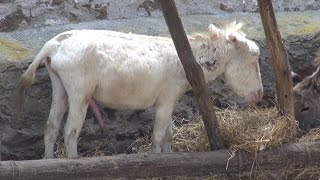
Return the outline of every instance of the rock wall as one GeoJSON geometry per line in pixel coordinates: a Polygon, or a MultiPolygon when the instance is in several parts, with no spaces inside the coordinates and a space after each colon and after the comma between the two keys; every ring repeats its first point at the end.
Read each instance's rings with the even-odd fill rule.
{"type": "MultiPolygon", "coordinates": [[[[19,25],[21,30],[22,29],[33,27],[59,25],[105,19],[129,19],[139,17],[145,17],[149,16],[153,17],[157,17],[161,16],[159,1],[157,0],[85,0],[0,0],[0,18],[13,11],[17,8],[22,9],[25,19],[20,21],[19,25]]],[[[180,15],[196,15],[194,14],[209,15],[220,14],[224,12],[258,12],[257,0],[245,0],[241,1],[237,0],[217,0],[213,1],[201,0],[177,0],[176,2],[180,15]]],[[[320,1],[316,0],[275,0],[273,1],[275,12],[292,11],[299,11],[318,10],[320,7],[320,1]]]]}

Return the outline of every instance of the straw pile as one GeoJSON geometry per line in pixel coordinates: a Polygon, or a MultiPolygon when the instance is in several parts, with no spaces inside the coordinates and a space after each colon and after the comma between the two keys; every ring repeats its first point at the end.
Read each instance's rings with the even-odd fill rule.
{"type": "MultiPolygon", "coordinates": [[[[240,149],[252,152],[260,151],[270,147],[278,145],[291,140],[295,132],[297,125],[295,121],[287,117],[280,116],[275,108],[269,109],[248,108],[241,110],[233,108],[223,109],[225,110],[217,109],[216,111],[221,131],[225,144],[232,150],[240,150],[240,149]]],[[[204,126],[200,117],[197,117],[195,120],[185,123],[186,120],[182,120],[177,118],[174,119],[174,134],[172,146],[174,152],[185,151],[199,152],[202,151],[209,150],[209,146],[204,126]]],[[[152,150],[151,149],[151,132],[148,132],[144,137],[136,140],[131,146],[133,151],[138,153],[152,150]]]]}
{"type": "Polygon", "coordinates": [[[304,142],[312,142],[319,141],[320,139],[320,128],[316,128],[312,129],[307,133],[300,138],[299,141],[299,142],[303,143],[304,142]]]}
{"type": "MultiPolygon", "coordinates": [[[[239,150],[246,150],[252,152],[256,152],[291,141],[296,142],[297,140],[293,137],[297,128],[297,123],[292,119],[279,115],[276,108],[266,109],[249,108],[244,110],[234,109],[216,109],[218,119],[222,135],[226,144],[227,144],[232,151],[239,150]]],[[[209,150],[209,146],[204,126],[201,118],[199,117],[191,121],[174,117],[174,134],[172,146],[174,152],[185,151],[199,152],[209,150]]],[[[213,176],[201,177],[197,177],[197,179],[214,180],[241,179],[255,179],[259,180],[276,179],[293,179],[297,180],[304,179],[315,179],[320,177],[320,170],[318,167],[308,166],[302,168],[291,166],[284,167],[276,171],[268,170],[260,170],[258,165],[253,165],[251,171],[231,174],[218,174],[213,176]]],[[[145,134],[145,136],[136,140],[132,145],[133,152],[139,153],[149,151],[151,151],[151,130],[145,134]]],[[[316,129],[313,129],[299,139],[298,142],[312,142],[320,140],[320,128],[316,129]]],[[[183,180],[194,179],[194,177],[173,177],[165,179],[179,179],[183,180]]],[[[161,180],[161,178],[151,178],[154,179],[161,180]]]]}
{"type": "Polygon", "coordinates": [[[225,143],[233,149],[241,149],[249,151],[256,151],[263,150],[270,147],[279,145],[279,144],[290,141],[296,131],[297,125],[296,121],[287,117],[279,115],[277,108],[267,109],[256,109],[248,108],[250,109],[240,110],[230,109],[218,111],[218,117],[220,120],[220,127],[225,143]]]}
{"type": "MultiPolygon", "coordinates": [[[[298,141],[293,138],[297,125],[295,121],[286,117],[280,116],[275,108],[267,109],[248,108],[243,110],[235,109],[216,109],[217,116],[219,121],[221,132],[225,142],[231,150],[245,150],[255,152],[290,141],[298,141]]],[[[194,152],[209,151],[209,146],[205,130],[201,117],[198,117],[191,121],[174,117],[174,124],[173,151],[177,152],[185,151],[194,152]]],[[[269,170],[261,171],[258,166],[253,166],[252,171],[230,174],[223,174],[211,175],[204,177],[197,177],[197,179],[213,180],[240,179],[255,179],[259,180],[276,179],[314,179],[320,177],[320,168],[309,166],[302,168],[291,166],[284,167],[275,171],[269,170]]],[[[132,149],[133,153],[138,153],[151,151],[151,139],[152,129],[146,132],[145,136],[136,140],[128,149],[132,149]]],[[[320,128],[311,130],[300,139],[299,142],[312,142],[320,140],[320,128]]],[[[59,158],[65,158],[66,154],[63,142],[63,138],[58,140],[55,156],[59,158]]],[[[97,147],[86,152],[80,153],[81,157],[101,156],[105,154],[97,147]]],[[[173,179],[190,180],[196,177],[167,177],[163,179],[173,179]]],[[[163,178],[150,178],[153,180],[160,180],[163,178]]]]}
{"type": "MultiPolygon", "coordinates": [[[[98,146],[94,147],[83,152],[78,152],[80,157],[93,157],[104,156],[106,155],[105,151],[101,147],[101,142],[98,146]]],[[[60,137],[56,143],[56,149],[54,153],[54,157],[59,158],[67,158],[67,154],[64,142],[63,141],[63,137],[60,137]]]]}

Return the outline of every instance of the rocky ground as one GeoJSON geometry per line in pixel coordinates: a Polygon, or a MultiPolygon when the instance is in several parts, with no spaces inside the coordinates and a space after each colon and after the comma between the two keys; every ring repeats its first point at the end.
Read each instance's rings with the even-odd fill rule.
{"type": "MultiPolygon", "coordinates": [[[[49,112],[51,100],[51,86],[49,77],[44,67],[39,68],[34,85],[28,89],[23,121],[18,121],[15,112],[15,91],[17,83],[19,77],[45,42],[60,32],[73,29],[102,29],[153,35],[168,36],[169,34],[157,1],[139,0],[124,1],[126,0],[95,1],[63,2],[63,0],[44,1],[36,0],[26,1],[0,0],[0,32],[0,45],[0,139],[2,143],[0,150],[2,160],[13,159],[40,159],[44,150],[43,139],[43,129],[49,112]],[[6,16],[16,10],[16,16],[6,16]]],[[[243,4],[236,0],[231,1],[179,0],[177,4],[183,23],[188,34],[200,31],[205,31],[209,23],[213,23],[217,25],[222,26],[234,20],[245,22],[244,31],[259,44],[261,51],[260,65],[265,89],[265,99],[274,97],[275,87],[270,55],[267,49],[263,30],[255,1],[247,1],[243,4]]],[[[301,2],[297,0],[282,1],[278,0],[275,4],[279,26],[288,54],[289,59],[293,70],[304,76],[311,74],[314,69],[312,62],[315,51],[320,48],[320,2],[316,0],[310,0],[301,2]]],[[[79,151],[85,154],[98,146],[102,153],[108,154],[130,152],[129,145],[151,127],[155,111],[151,108],[145,111],[119,111],[103,108],[103,115],[106,119],[107,129],[100,130],[89,110],[81,136],[79,147],[79,151]]],[[[241,103],[241,99],[236,97],[228,88],[224,86],[222,80],[216,80],[210,87],[215,104],[221,107],[230,104],[241,103]]],[[[187,93],[177,104],[173,116],[180,118],[192,119],[197,113],[197,109],[192,97],[192,93],[187,93]]],[[[273,105],[268,101],[259,104],[265,106],[273,105]]]]}

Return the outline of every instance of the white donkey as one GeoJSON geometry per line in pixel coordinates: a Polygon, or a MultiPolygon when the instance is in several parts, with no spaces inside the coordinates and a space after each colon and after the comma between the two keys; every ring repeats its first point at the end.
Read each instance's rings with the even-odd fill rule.
{"type": "MultiPolygon", "coordinates": [[[[152,106],[156,106],[156,115],[152,139],[154,152],[170,152],[172,136],[172,112],[176,101],[187,91],[191,89],[184,70],[176,52],[172,39],[165,37],[156,37],[99,30],[72,30],[60,34],[47,42],[23,75],[19,84],[18,107],[22,107],[26,87],[32,84],[37,69],[40,63],[44,62],[51,78],[53,91],[52,104],[49,117],[45,127],[44,135],[45,151],[44,158],[53,158],[54,146],[63,116],[69,107],[69,114],[64,129],[64,139],[68,158],[77,158],[77,142],[85,117],[89,102],[93,99],[106,107],[117,109],[145,109],[152,106]]],[[[222,31],[210,23],[208,33],[194,35],[188,38],[197,61],[202,67],[207,82],[214,80],[219,76],[224,75],[226,81],[237,94],[244,97],[249,101],[254,101],[262,98],[263,90],[258,60],[260,53],[257,45],[252,41],[246,38],[240,31],[242,24],[233,23],[222,31]]]]}

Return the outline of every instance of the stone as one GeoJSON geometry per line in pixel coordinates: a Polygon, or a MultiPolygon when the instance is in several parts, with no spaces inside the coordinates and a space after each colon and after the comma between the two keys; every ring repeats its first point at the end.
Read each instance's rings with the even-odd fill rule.
{"type": "Polygon", "coordinates": [[[0,32],[8,32],[13,31],[17,29],[18,29],[19,25],[22,21],[26,19],[26,18],[21,9],[19,8],[15,10],[8,14],[0,20],[0,32]]]}

